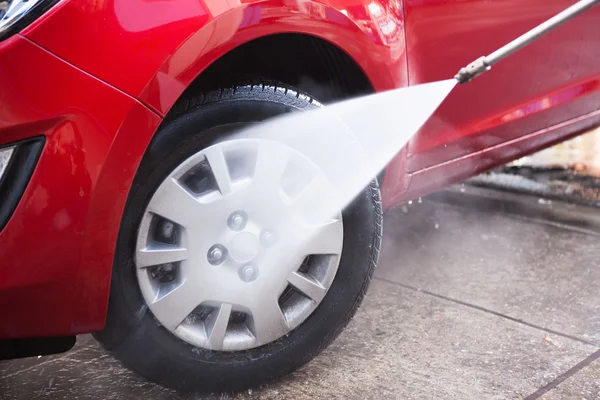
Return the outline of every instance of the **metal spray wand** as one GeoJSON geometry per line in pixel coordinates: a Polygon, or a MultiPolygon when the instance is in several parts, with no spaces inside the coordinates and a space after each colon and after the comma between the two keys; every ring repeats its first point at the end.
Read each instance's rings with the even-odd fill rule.
{"type": "Polygon", "coordinates": [[[459,83],[464,84],[490,70],[492,66],[526,46],[568,21],[596,5],[600,4],[600,0],[581,0],[565,10],[494,52],[487,56],[481,57],[459,71],[455,78],[459,83]]]}

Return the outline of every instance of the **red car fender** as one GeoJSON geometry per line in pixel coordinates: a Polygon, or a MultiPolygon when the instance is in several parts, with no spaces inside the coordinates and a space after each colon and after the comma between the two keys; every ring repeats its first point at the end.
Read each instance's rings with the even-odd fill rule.
{"type": "Polygon", "coordinates": [[[310,35],[329,41],[350,55],[364,71],[377,91],[406,86],[408,82],[406,50],[401,0],[327,0],[320,2],[309,0],[250,0],[245,2],[216,0],[181,0],[169,2],[151,2],[140,0],[112,0],[106,1],[70,0],[61,4],[24,31],[26,37],[78,67],[140,100],[163,116],[193,80],[212,63],[236,47],[260,37],[281,33],[298,33],[310,35]]]}
{"type": "MultiPolygon", "coordinates": [[[[382,91],[407,85],[406,63],[406,53],[404,43],[404,33],[397,33],[393,41],[389,41],[378,33],[377,21],[361,19],[358,11],[364,11],[368,6],[356,5],[343,12],[328,5],[310,1],[286,2],[287,6],[282,6],[282,1],[271,0],[235,8],[215,18],[184,42],[176,51],[160,68],[140,95],[140,100],[154,109],[162,115],[166,114],[185,89],[211,64],[235,48],[256,39],[281,32],[306,34],[326,40],[346,52],[362,68],[377,91],[382,91]]],[[[397,26],[401,25],[397,17],[389,17],[397,26]]]]}
{"type": "Polygon", "coordinates": [[[65,335],[87,332],[102,328],[105,317],[112,259],[122,211],[133,176],[147,144],[161,122],[160,117],[136,100],[72,66],[21,36],[15,35],[0,44],[0,92],[3,106],[0,111],[0,144],[7,144],[34,137],[45,141],[41,155],[17,206],[0,235],[0,338],[65,335]]]}
{"type": "Polygon", "coordinates": [[[159,117],[137,102],[127,116],[115,136],[90,197],[91,197],[87,220],[84,230],[80,263],[75,280],[76,284],[73,288],[73,318],[72,333],[85,333],[101,329],[105,322],[114,254],[123,211],[131,185],[146,148],[153,136],[161,121],[159,117]]]}

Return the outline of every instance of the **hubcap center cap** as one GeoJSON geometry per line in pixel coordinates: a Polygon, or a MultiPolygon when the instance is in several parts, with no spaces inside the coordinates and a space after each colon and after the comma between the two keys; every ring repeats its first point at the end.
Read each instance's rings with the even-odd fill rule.
{"type": "Polygon", "coordinates": [[[249,232],[242,232],[236,235],[235,235],[231,242],[229,250],[230,255],[236,262],[243,263],[250,262],[255,258],[259,251],[259,241],[256,235],[249,232]]]}

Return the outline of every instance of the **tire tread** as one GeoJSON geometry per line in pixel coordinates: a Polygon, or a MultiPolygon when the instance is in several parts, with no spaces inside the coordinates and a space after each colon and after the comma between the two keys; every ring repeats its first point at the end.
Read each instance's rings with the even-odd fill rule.
{"type": "Polygon", "coordinates": [[[220,88],[203,93],[197,93],[182,98],[172,109],[169,113],[167,119],[172,120],[177,118],[182,115],[208,104],[234,100],[256,100],[257,98],[267,100],[271,99],[272,94],[279,94],[278,100],[299,110],[320,107],[322,104],[312,97],[288,85],[284,85],[270,80],[253,80],[252,82],[242,83],[220,88]]]}

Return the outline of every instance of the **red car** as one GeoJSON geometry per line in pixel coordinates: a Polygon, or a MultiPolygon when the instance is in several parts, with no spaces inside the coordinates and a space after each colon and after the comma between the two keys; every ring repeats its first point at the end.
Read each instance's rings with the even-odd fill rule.
{"type": "Polygon", "coordinates": [[[492,51],[570,5],[574,0],[91,0],[0,0],[0,349],[4,358],[67,351],[77,334],[90,333],[128,367],[151,380],[182,390],[233,390],[255,385],[282,375],[312,359],[336,337],[358,308],[376,264],[381,236],[382,203],[384,210],[573,136],[600,124],[600,7],[587,12],[495,67],[493,71],[466,85],[458,86],[421,130],[362,194],[325,225],[311,225],[290,217],[290,200],[300,195],[286,186],[287,178],[310,181],[321,174],[304,157],[272,144],[239,140],[214,142],[229,131],[285,113],[306,110],[360,95],[450,78],[470,61],[492,51]],[[275,218],[289,218],[295,229],[313,229],[318,239],[290,247],[283,235],[271,228],[275,218]]]}

